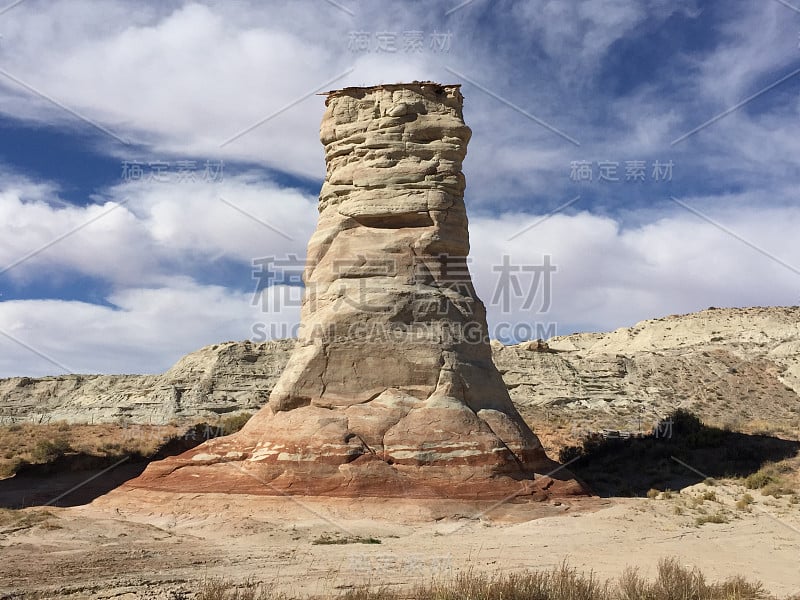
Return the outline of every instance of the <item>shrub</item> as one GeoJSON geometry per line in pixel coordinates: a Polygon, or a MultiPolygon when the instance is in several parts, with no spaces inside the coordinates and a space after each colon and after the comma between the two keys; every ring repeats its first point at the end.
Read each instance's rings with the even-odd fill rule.
{"type": "Polygon", "coordinates": [[[777,497],[794,493],[795,489],[786,479],[784,475],[792,470],[791,464],[783,463],[768,463],[755,472],[749,475],[744,481],[745,485],[748,489],[760,489],[763,495],[769,495],[777,497]]]}
{"type": "Polygon", "coordinates": [[[647,498],[650,499],[656,499],[659,495],[661,492],[655,488],[651,488],[647,493],[647,498]]]}
{"type": "Polygon", "coordinates": [[[750,506],[754,501],[753,496],[748,493],[744,493],[742,497],[737,500],[736,505],[737,509],[741,510],[750,511],[750,506]]]}
{"type": "Polygon", "coordinates": [[[352,536],[344,537],[332,536],[328,534],[323,534],[312,541],[312,545],[332,545],[355,544],[380,544],[382,540],[372,537],[352,536]]]}
{"type": "Polygon", "coordinates": [[[690,496],[688,500],[689,505],[691,508],[695,508],[704,504],[705,499],[701,496],[690,496]]]}
{"type": "Polygon", "coordinates": [[[704,500],[715,501],[717,500],[715,491],[707,491],[702,494],[703,501],[704,500]]]}
{"type": "Polygon", "coordinates": [[[57,438],[54,440],[40,440],[35,446],[31,454],[34,461],[44,463],[51,462],[63,456],[68,452],[72,450],[68,441],[64,438],[57,438]]]}
{"type": "Polygon", "coordinates": [[[0,463],[0,478],[10,477],[16,474],[24,465],[28,464],[27,461],[19,457],[13,457],[9,462],[5,463],[0,463]]]}
{"type": "Polygon", "coordinates": [[[226,417],[220,422],[220,427],[222,435],[230,435],[237,432],[243,428],[253,415],[250,413],[240,413],[226,417]]]}
{"type": "Polygon", "coordinates": [[[210,579],[202,582],[197,600],[290,600],[285,594],[277,594],[267,590],[261,585],[251,580],[247,580],[243,584],[237,585],[230,581],[219,579],[210,579]]]}
{"type": "Polygon", "coordinates": [[[720,524],[729,522],[727,516],[720,512],[710,515],[702,515],[695,518],[695,525],[700,526],[707,523],[713,523],[720,524]]]}
{"type": "Polygon", "coordinates": [[[794,488],[787,484],[783,483],[774,482],[766,484],[761,490],[762,495],[767,496],[772,496],[777,498],[794,493],[794,488]]]}
{"type": "Polygon", "coordinates": [[[762,488],[775,481],[775,476],[766,468],[761,468],[760,470],[747,476],[744,483],[748,489],[757,489],[762,488]]]}

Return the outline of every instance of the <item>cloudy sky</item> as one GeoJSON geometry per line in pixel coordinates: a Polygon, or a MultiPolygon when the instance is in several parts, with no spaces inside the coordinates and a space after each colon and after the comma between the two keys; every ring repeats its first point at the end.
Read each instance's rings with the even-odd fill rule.
{"type": "Polygon", "coordinates": [[[108,372],[162,372],[183,354],[213,342],[291,335],[299,312],[279,268],[267,269],[267,302],[254,301],[254,260],[301,261],[316,219],[316,197],[325,171],[318,130],[324,106],[319,92],[346,86],[421,80],[463,84],[465,119],[474,131],[465,165],[474,280],[488,307],[492,336],[506,339],[618,328],[648,318],[718,306],[800,305],[800,172],[800,1],[589,0],[426,0],[385,3],[350,0],[160,2],[8,0],[0,9],[0,376],[108,372]],[[523,267],[538,267],[552,263],[549,299],[523,267]]]}

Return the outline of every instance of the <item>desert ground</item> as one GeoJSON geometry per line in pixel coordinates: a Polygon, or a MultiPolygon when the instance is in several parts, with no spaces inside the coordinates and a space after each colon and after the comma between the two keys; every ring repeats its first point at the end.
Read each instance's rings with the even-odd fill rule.
{"type": "Polygon", "coordinates": [[[86,507],[26,509],[18,522],[3,525],[1,577],[3,598],[23,598],[32,591],[51,598],[191,598],[203,578],[218,578],[241,582],[251,579],[294,595],[320,594],[333,596],[355,585],[372,582],[395,587],[468,569],[491,572],[556,567],[561,561],[612,578],[633,564],[650,575],[661,557],[677,557],[685,565],[700,566],[710,578],[721,579],[741,574],[761,582],[779,598],[800,593],[797,553],[800,533],[800,509],[788,502],[758,497],[748,512],[734,507],[743,490],[737,485],[713,485],[717,499],[703,503],[709,510],[729,515],[724,522],[696,525],[696,512],[685,507],[708,491],[702,483],[665,499],[588,499],[535,506],[505,505],[486,511],[445,501],[434,503],[387,501],[320,500],[217,495],[172,497],[156,494],[129,493],[121,498],[101,498],[86,507]],[[326,544],[318,542],[337,538],[354,543],[326,544]]]}
{"type": "MultiPolygon", "coordinates": [[[[224,580],[233,584],[260,583],[270,590],[298,597],[335,597],[366,583],[409,591],[413,585],[470,571],[491,573],[550,569],[563,563],[601,577],[616,578],[628,567],[637,566],[645,576],[652,576],[660,559],[675,558],[683,565],[700,568],[711,581],[741,575],[760,583],[777,598],[800,596],[800,505],[796,492],[798,458],[790,456],[746,477],[707,478],[676,462],[673,477],[685,469],[691,479],[674,479],[675,490],[651,488],[639,497],[623,497],[618,493],[543,502],[473,502],[442,500],[325,499],[217,494],[177,494],[113,488],[144,468],[130,461],[113,469],[22,475],[0,481],[0,499],[7,507],[25,492],[32,507],[0,512],[0,598],[59,598],[126,599],[197,598],[204,581],[224,580]],[[90,473],[99,476],[47,507],[48,502],[91,477],[90,473]]],[[[640,481],[625,448],[610,447],[617,459],[632,476],[631,489],[643,490],[652,480],[640,481]]],[[[554,453],[560,434],[541,425],[542,436],[554,453]]],[[[596,475],[578,459],[569,468],[591,480],[596,475]]],[[[113,429],[103,425],[103,438],[113,437],[113,429]]]]}

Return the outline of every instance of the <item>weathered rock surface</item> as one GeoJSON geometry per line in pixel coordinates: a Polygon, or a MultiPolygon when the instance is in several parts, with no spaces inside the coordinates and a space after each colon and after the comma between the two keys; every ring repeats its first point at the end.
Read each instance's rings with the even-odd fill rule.
{"type": "Polygon", "coordinates": [[[608,333],[585,333],[551,338],[547,343],[552,352],[531,351],[530,343],[506,347],[493,341],[494,357],[516,405],[521,408],[538,408],[540,415],[557,415],[573,422],[584,417],[597,425],[628,429],[641,420],[650,422],[676,408],[687,408],[709,421],[739,425],[758,420],[797,428],[800,423],[800,307],[756,307],[728,309],[710,309],[686,315],[675,315],[646,321],[608,333]]]}
{"type": "MultiPolygon", "coordinates": [[[[493,358],[518,409],[528,412],[535,410],[538,418],[590,419],[596,424],[606,418],[610,427],[614,420],[635,423],[641,411],[652,417],[679,407],[689,408],[705,419],[718,421],[755,420],[800,424],[800,307],[759,307],[738,309],[718,309],[648,320],[613,332],[566,335],[548,340],[552,352],[544,352],[537,341],[508,346],[492,341],[493,358]]],[[[122,419],[137,423],[164,423],[177,419],[213,419],[220,414],[257,410],[264,406],[294,347],[294,339],[259,343],[233,342],[211,345],[186,356],[163,375],[75,375],[40,378],[13,378],[0,380],[0,422],[24,421],[112,422],[122,419]]]]}
{"type": "Polygon", "coordinates": [[[128,487],[177,491],[228,491],[269,494],[475,498],[582,493],[581,487],[567,472],[558,470],[514,406],[492,359],[484,306],[477,297],[465,262],[469,249],[462,166],[471,132],[463,122],[460,86],[414,83],[339,90],[328,94],[321,132],[328,167],[319,200],[319,220],[308,246],[300,337],[267,403],[236,435],[209,441],[182,455],[154,463],[128,487]]]}
{"type": "Polygon", "coordinates": [[[58,421],[89,423],[124,421],[135,423],[163,424],[173,420],[202,419],[212,420],[222,414],[247,411],[254,412],[265,404],[287,361],[295,340],[277,340],[260,343],[244,342],[226,342],[205,347],[184,357],[162,375],[68,375],[39,378],[16,377],[0,380],[0,423],[23,421],[43,422],[58,421]]]}

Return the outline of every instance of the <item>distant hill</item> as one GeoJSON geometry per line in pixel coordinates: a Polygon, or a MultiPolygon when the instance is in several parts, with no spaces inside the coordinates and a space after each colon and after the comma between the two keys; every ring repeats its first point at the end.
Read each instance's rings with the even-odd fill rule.
{"type": "MultiPolygon", "coordinates": [[[[740,427],[778,429],[797,437],[800,427],[800,307],[716,309],[649,320],[608,333],[582,333],[508,346],[492,342],[494,358],[517,406],[527,417],[565,422],[573,427],[646,428],[676,407],[688,408],[708,421],[740,427]]],[[[174,420],[205,418],[241,411],[254,411],[264,405],[289,356],[294,340],[227,342],[209,346],[187,355],[162,375],[72,375],[37,378],[0,379],[0,422],[37,421],[165,423],[174,420]]]]}
{"type": "Polygon", "coordinates": [[[797,438],[800,433],[800,307],[757,307],[736,309],[708,309],[700,312],[643,321],[630,328],[622,328],[609,333],[585,333],[555,337],[546,342],[552,352],[535,351],[535,342],[506,347],[493,342],[494,357],[515,402],[523,412],[541,419],[550,415],[567,420],[578,428],[583,421],[599,427],[635,429],[641,423],[644,428],[676,408],[687,408],[709,422],[753,430],[764,428],[779,429],[797,438]]]}

